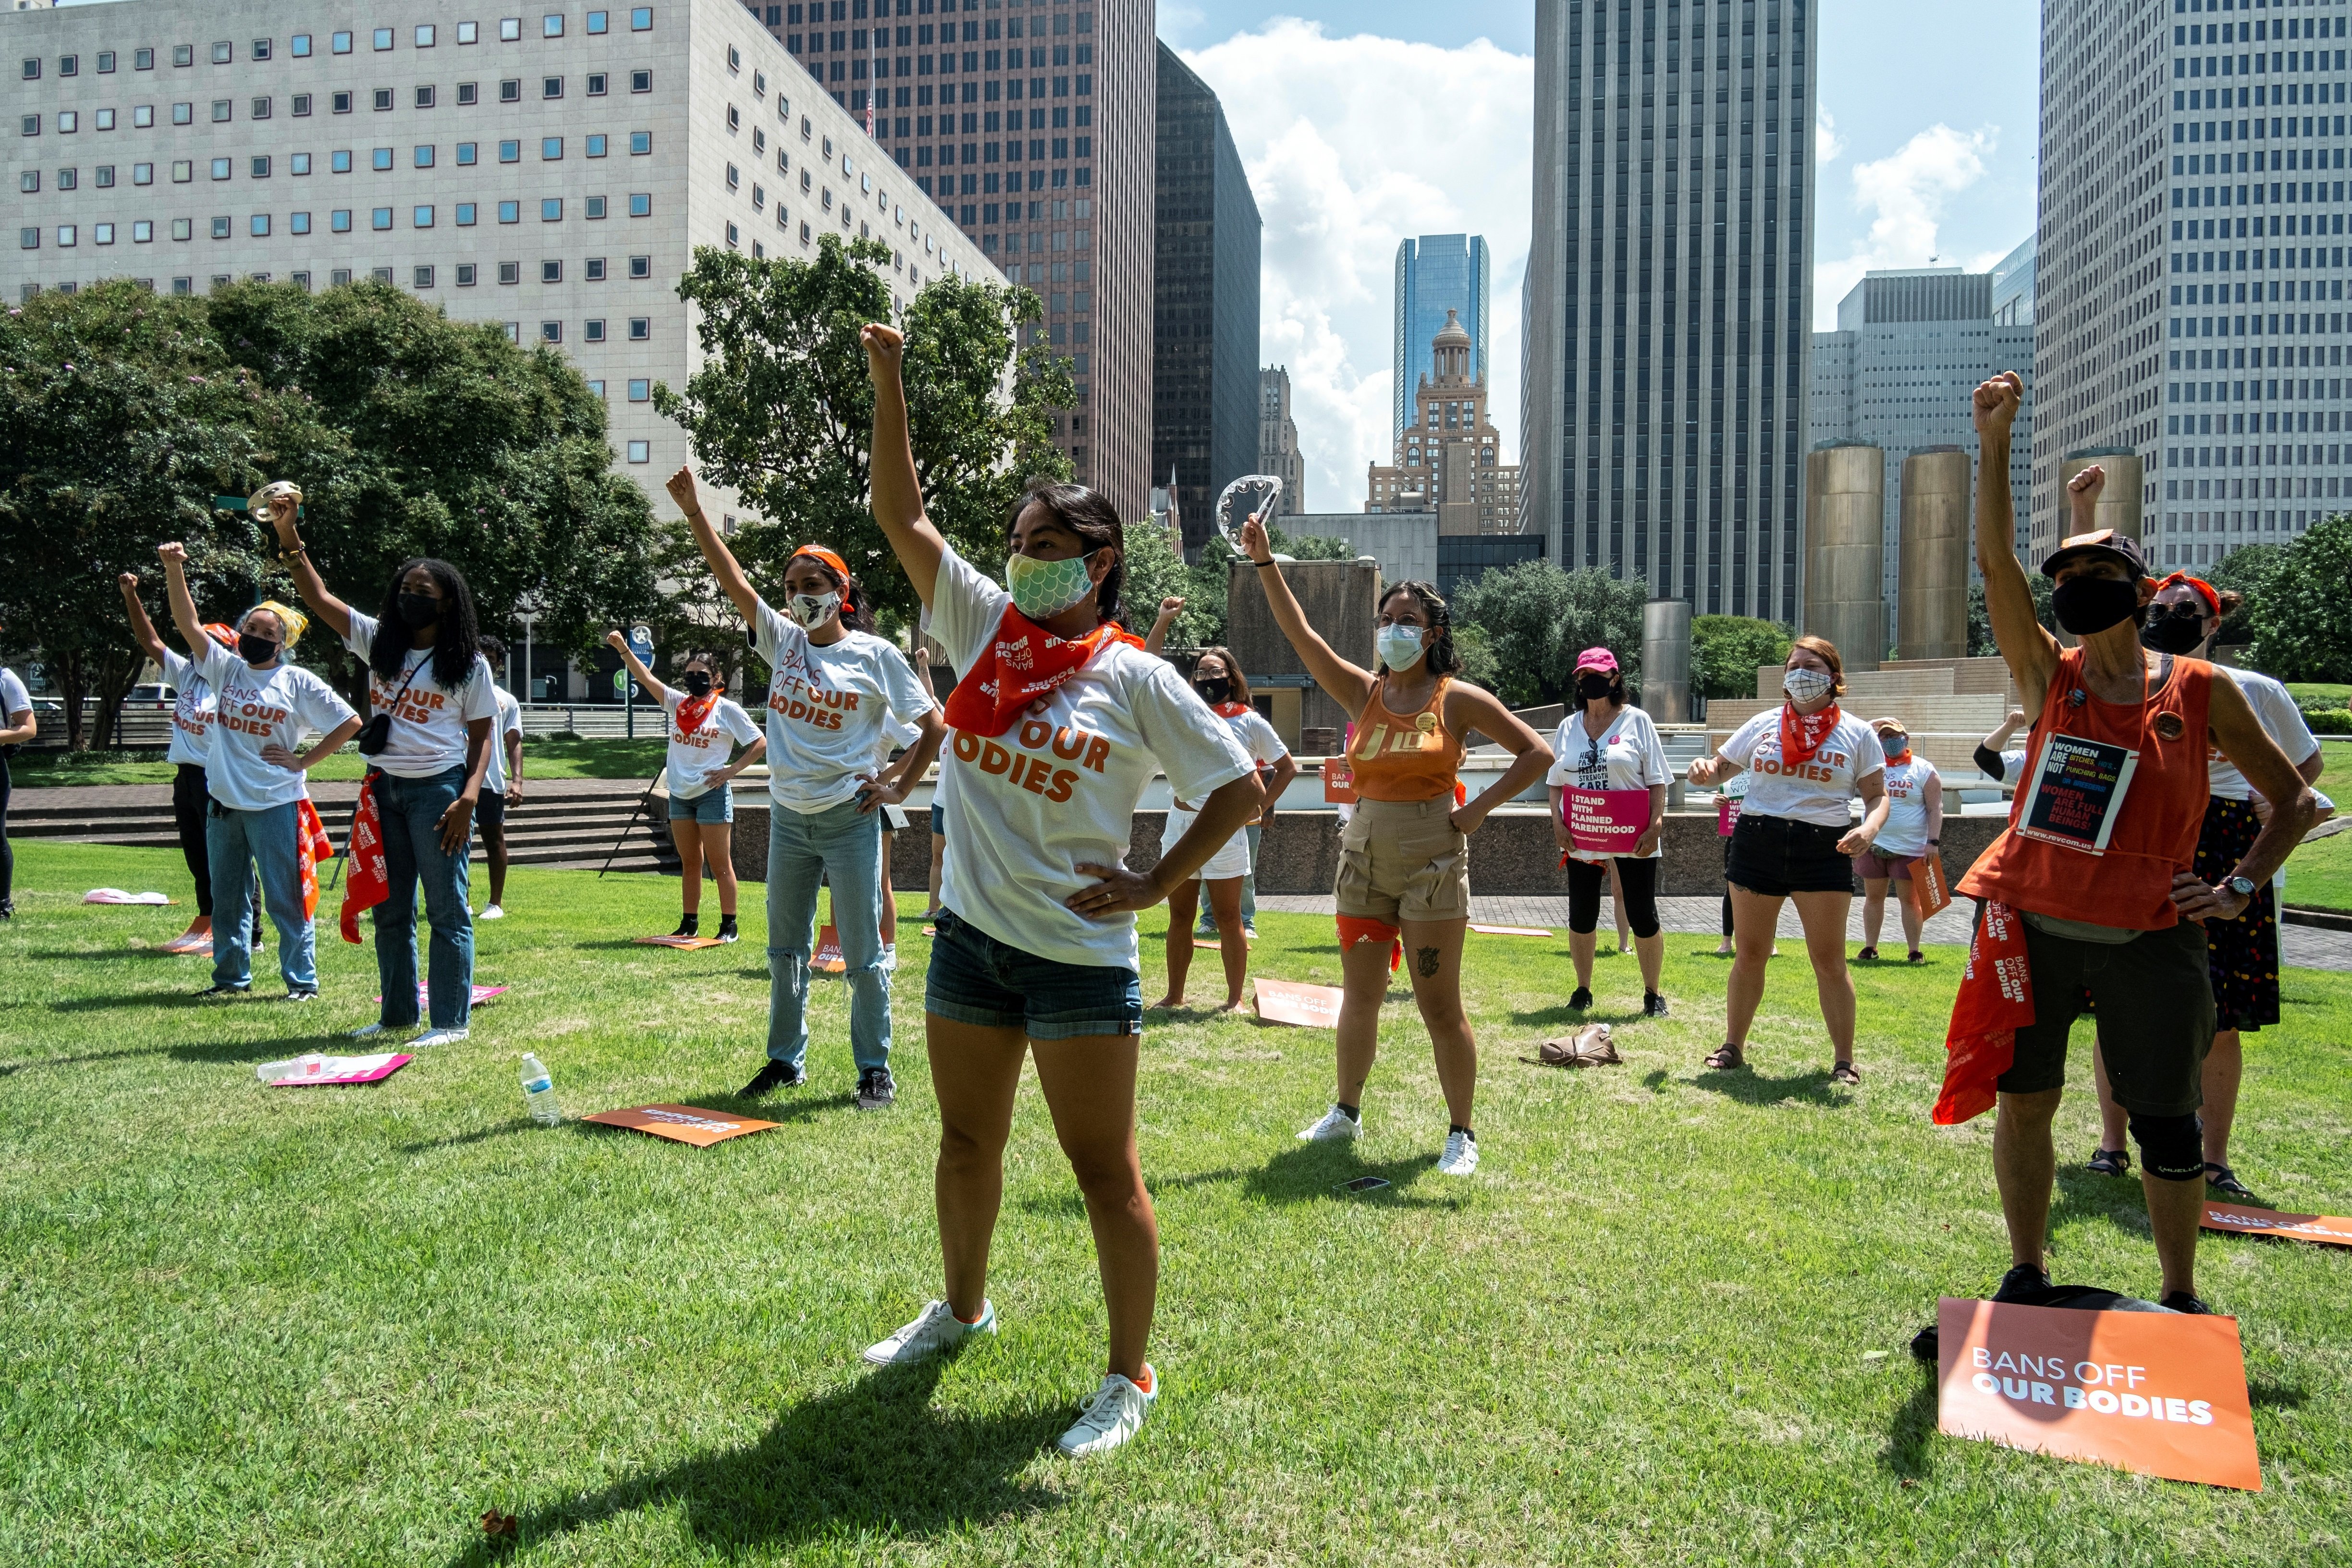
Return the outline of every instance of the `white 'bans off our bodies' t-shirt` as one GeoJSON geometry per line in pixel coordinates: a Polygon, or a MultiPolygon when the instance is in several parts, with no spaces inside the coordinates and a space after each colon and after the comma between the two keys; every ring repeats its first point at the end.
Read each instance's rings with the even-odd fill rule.
{"type": "Polygon", "coordinates": [[[520,736],[523,733],[519,699],[511,692],[502,688],[494,688],[497,708],[490,741],[490,757],[486,768],[481,790],[484,795],[504,795],[508,787],[506,737],[510,734],[520,736]]]}
{"type": "MultiPolygon", "coordinates": [[[[1060,963],[1140,971],[1134,915],[1091,920],[1069,910],[1062,900],[1099,879],[1075,868],[1081,862],[1118,868],[1129,846],[1134,809],[1156,769],[1165,771],[1175,797],[1197,804],[1255,766],[1242,744],[1171,664],[1123,642],[1112,642],[997,739],[953,730],[942,757],[946,854],[940,900],[961,918],[996,940],[1060,963]]],[[[931,603],[931,630],[958,670],[970,671],[988,653],[1011,596],[950,550],[942,558],[931,603]]]]}
{"type": "Polygon", "coordinates": [[[215,718],[206,765],[207,794],[231,810],[257,811],[298,802],[307,795],[306,774],[263,760],[261,751],[272,744],[298,752],[305,729],[325,734],[355,716],[350,707],[317,673],[281,660],[275,668],[258,672],[237,655],[207,639],[198,652],[195,667],[215,694],[215,718]]]}
{"type": "Polygon", "coordinates": [[[1844,713],[1808,762],[1783,764],[1780,747],[1781,709],[1774,708],[1755,715],[1735,731],[1719,749],[1718,755],[1747,767],[1753,775],[1743,805],[1743,816],[1783,817],[1843,829],[1852,821],[1848,803],[1855,796],[1857,781],[1885,771],[1885,752],[1875,731],[1864,721],[1844,713]]]}
{"type": "MultiPolygon", "coordinates": [[[[479,654],[454,693],[439,685],[432,667],[433,648],[407,650],[401,675],[389,679],[369,668],[370,715],[389,711],[393,714],[386,748],[367,760],[370,765],[400,778],[433,778],[467,762],[468,721],[496,719],[499,710],[495,682],[487,661],[479,654]]],[[[344,646],[365,664],[371,658],[379,622],[353,609],[344,646]]],[[[494,723],[491,745],[499,744],[494,723]]]]}
{"type": "Polygon", "coordinates": [[[772,667],[766,717],[771,796],[776,804],[804,816],[825,810],[855,796],[863,778],[873,773],[886,716],[910,722],[932,707],[908,659],[894,645],[870,633],[850,630],[830,646],[813,645],[799,623],[760,601],[753,647],[772,667]]]}
{"type": "Polygon", "coordinates": [[[670,795],[681,799],[699,798],[713,787],[710,776],[728,766],[734,743],[748,744],[761,739],[761,731],[739,704],[722,696],[716,700],[690,735],[680,736],[677,712],[689,695],[680,688],[667,687],[662,704],[667,721],[667,765],[670,795]]]}
{"type": "Polygon", "coordinates": [[[211,731],[215,718],[214,692],[194,662],[166,647],[163,663],[163,679],[176,690],[172,735],[166,760],[174,764],[205,766],[210,752],[211,731]]]}
{"type": "Polygon", "coordinates": [[[1933,763],[1915,752],[1908,763],[1885,764],[1885,787],[1890,802],[1888,817],[1875,842],[1875,854],[1885,859],[1914,859],[1927,853],[1929,792],[1941,790],[1940,777],[1933,763]]]}
{"type": "MultiPolygon", "coordinates": [[[[1547,775],[1547,784],[1590,791],[1634,791],[1669,784],[1673,780],[1654,721],[1640,708],[1628,705],[1597,738],[1585,729],[1589,712],[1570,711],[1554,733],[1554,762],[1547,775]]],[[[1613,858],[1603,851],[1570,849],[1573,858],[1600,863],[1613,858]]],[[[1664,855],[1663,834],[1648,858],[1660,859],[1664,855]]]]}

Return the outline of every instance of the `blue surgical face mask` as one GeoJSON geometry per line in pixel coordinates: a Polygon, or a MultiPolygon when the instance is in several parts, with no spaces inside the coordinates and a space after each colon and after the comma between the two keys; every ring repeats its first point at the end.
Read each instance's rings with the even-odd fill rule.
{"type": "Polygon", "coordinates": [[[1053,561],[1042,560],[1017,553],[1007,558],[1006,577],[1016,608],[1032,622],[1050,619],[1079,603],[1095,591],[1086,555],[1053,561]]]}
{"type": "Polygon", "coordinates": [[[1423,631],[1419,626],[1392,625],[1378,628],[1376,635],[1376,646],[1380,658],[1391,670],[1401,671],[1409,668],[1422,658],[1423,652],[1423,631]]]}

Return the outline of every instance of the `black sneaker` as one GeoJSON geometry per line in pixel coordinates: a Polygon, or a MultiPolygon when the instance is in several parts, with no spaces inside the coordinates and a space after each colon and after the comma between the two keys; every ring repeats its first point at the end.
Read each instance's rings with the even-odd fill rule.
{"type": "Polygon", "coordinates": [[[1643,1013],[1646,1017],[1664,1018],[1669,1016],[1667,1002],[1661,994],[1654,992],[1644,992],[1643,1013]]]}
{"type": "Polygon", "coordinates": [[[2206,1183],[2209,1187],[2231,1198],[2245,1201],[2256,1200],[2256,1194],[2225,1164],[2208,1162],[2204,1167],[2206,1183]]]}
{"type": "Polygon", "coordinates": [[[14,920],[16,913],[16,909],[12,900],[6,899],[0,899],[0,920],[14,920]]]}
{"type": "Polygon", "coordinates": [[[2191,1292],[2177,1291],[2164,1297],[2158,1304],[2172,1311],[2190,1315],[2211,1315],[2214,1310],[2205,1301],[2191,1292]]]}
{"type": "Polygon", "coordinates": [[[2045,1270],[2030,1266],[2020,1265],[2012,1268],[2004,1274],[1992,1300],[1998,1302],[2022,1300],[2031,1296],[2048,1291],[2052,1286],[2050,1277],[2045,1270]]]}
{"type": "Polygon", "coordinates": [[[804,1071],[779,1059],[770,1058],[756,1076],[740,1091],[739,1098],[755,1099],[760,1098],[779,1088],[798,1088],[806,1082],[804,1071]]]}
{"type": "Polygon", "coordinates": [[[317,1002],[320,994],[315,987],[289,987],[287,995],[287,1001],[295,1003],[317,1002]]]}
{"type": "Polygon", "coordinates": [[[1572,1010],[1587,1010],[1592,1005],[1593,996],[1589,987],[1580,985],[1576,988],[1569,1001],[1568,1005],[1572,1010]]]}
{"type": "Polygon", "coordinates": [[[228,1000],[242,999],[249,995],[250,987],[216,984],[196,994],[198,1000],[228,1000]]]}
{"type": "Polygon", "coordinates": [[[698,934],[698,915],[695,913],[685,913],[682,918],[679,927],[671,934],[675,937],[693,937],[698,934]]]}
{"type": "Polygon", "coordinates": [[[733,943],[740,940],[737,917],[733,915],[723,915],[717,935],[717,940],[723,943],[733,943]]]}
{"type": "Polygon", "coordinates": [[[856,1105],[862,1111],[887,1109],[895,1104],[895,1082],[887,1068],[868,1068],[861,1074],[856,1092],[856,1105]]]}

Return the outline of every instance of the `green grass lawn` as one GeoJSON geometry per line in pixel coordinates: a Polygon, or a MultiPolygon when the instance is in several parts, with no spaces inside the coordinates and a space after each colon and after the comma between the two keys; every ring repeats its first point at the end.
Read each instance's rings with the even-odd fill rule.
{"type": "Polygon", "coordinates": [[[2293,905],[2352,911],[2352,831],[2298,847],[2288,865],[2286,900],[2293,905]]]}
{"type": "MultiPolygon", "coordinates": [[[[1720,1038],[1724,969],[1704,937],[1669,938],[1670,1023],[1643,1023],[1632,959],[1604,958],[1595,985],[1627,1065],[1569,1075],[1517,1060],[1569,1022],[1566,942],[1475,937],[1470,1004],[1483,1048],[1481,1172],[1459,1184],[1431,1172],[1446,1119],[1410,1002],[1391,1005],[1360,1146],[1297,1145],[1328,1095],[1330,1036],[1197,1014],[1150,1020],[1140,1098],[1141,1151],[1164,1232],[1157,1414],[1129,1448],[1076,1466],[1045,1451],[1099,1374],[1103,1321],[1086,1223],[1033,1083],[1019,1102],[992,1285],[1003,1334],[948,1365],[875,1374],[856,1355],[939,1291],[929,1184],[937,1123],[919,1039],[924,940],[902,927],[898,1110],[856,1112],[841,988],[817,988],[811,1087],[768,1102],[782,1129],[709,1150],[523,1118],[516,1056],[536,1049],[570,1113],[661,1100],[726,1109],[760,1058],[766,990],[756,904],[743,945],[682,954],[626,945],[675,921],[674,881],[518,870],[504,922],[479,928],[481,979],[515,988],[478,1014],[473,1037],[365,1089],[268,1090],[250,1071],[372,1016],[373,953],[337,942],[322,908],[323,1003],[195,1005],[205,964],[154,954],[189,911],[81,907],[89,886],[184,888],[175,854],[31,842],[18,847],[16,919],[0,944],[0,1562],[52,1563],[2320,1563],[2352,1552],[2352,1256],[2245,1237],[2205,1242],[2202,1286],[2243,1331],[2266,1489],[2249,1495],[2149,1479],[1939,1437],[1932,1380],[1904,1349],[1941,1293],[1986,1294],[2006,1264],[1984,1121],[1949,1131],[1928,1123],[1958,952],[1860,973],[1863,1089],[1834,1089],[1801,958],[1777,963],[1746,1074],[1706,1074],[1698,1058],[1720,1038]],[[520,1515],[518,1544],[486,1547],[478,1515],[520,1515]],[[1364,1170],[1395,1183],[1370,1200],[1333,1191],[1364,1170]]],[[[2280,1206],[2343,1214],[2352,1205],[2351,976],[2291,972],[2284,1024],[2251,1047],[2238,1166],[2280,1206]]],[[[2152,1294],[2158,1283],[2137,1185],[2081,1173],[2096,1126],[2079,1057],[2054,1226],[2057,1277],[2152,1294]]],[[[1277,978],[1337,980],[1328,920],[1265,914],[1256,965],[1277,978]]]]}
{"type": "Polygon", "coordinates": [[[2315,704],[2333,708],[2352,707],[2352,684],[2316,682],[2286,682],[2288,691],[2301,703],[2306,706],[2315,704]]]}
{"type": "MultiPolygon", "coordinates": [[[[664,763],[665,745],[655,725],[652,737],[635,740],[554,735],[526,741],[524,752],[525,778],[652,778],[664,763]]],[[[72,753],[55,750],[20,752],[10,763],[16,787],[35,788],[92,784],[169,784],[176,772],[159,751],[72,753]]],[[[365,762],[354,745],[347,745],[310,772],[314,780],[355,781],[363,775],[365,762]]]]}

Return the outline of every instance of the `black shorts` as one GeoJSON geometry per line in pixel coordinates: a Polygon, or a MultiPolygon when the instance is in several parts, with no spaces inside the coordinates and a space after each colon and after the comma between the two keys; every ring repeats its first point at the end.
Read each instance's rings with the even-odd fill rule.
{"type": "Polygon", "coordinates": [[[1853,861],[1835,847],[1849,829],[1756,814],[1752,810],[1742,813],[1731,838],[1727,863],[1727,879],[1733,887],[1771,898],[1803,892],[1853,892],[1853,861]]]}
{"type": "Polygon", "coordinates": [[[2154,1116],[2187,1116],[2201,1106],[2201,1068],[2214,1033],[2215,1005],[2209,980],[2205,931],[2186,920],[2168,929],[2144,932],[2128,942],[2109,944],[2049,934],[2022,921],[2033,994],[2035,1023],[2017,1031],[2013,1064],[1997,1081],[2003,1093],[2034,1093],[2063,1087],[2071,1026],[2082,1009],[2085,993],[2095,1001],[2099,1042],[2116,1101],[2129,1112],[2154,1116]]]}
{"type": "Polygon", "coordinates": [[[484,828],[503,828],[506,817],[507,802],[504,795],[485,790],[479,795],[473,816],[475,826],[484,828]]]}

